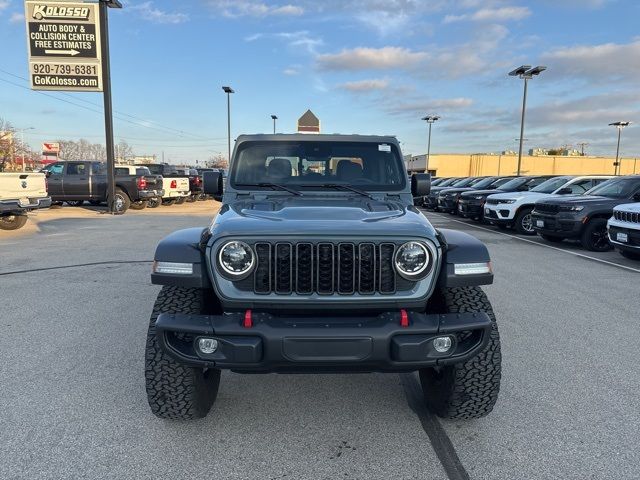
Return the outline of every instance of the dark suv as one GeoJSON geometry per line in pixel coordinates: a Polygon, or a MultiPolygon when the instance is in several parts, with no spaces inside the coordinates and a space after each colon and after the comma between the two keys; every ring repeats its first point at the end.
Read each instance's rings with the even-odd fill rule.
{"type": "Polygon", "coordinates": [[[582,195],[574,196],[568,196],[556,199],[547,199],[536,202],[532,215],[533,227],[540,236],[549,242],[559,242],[565,239],[578,239],[584,248],[593,251],[605,251],[612,248],[607,236],[607,221],[613,214],[614,207],[618,205],[640,201],[640,176],[626,176],[609,180],[593,188],[582,195]]]}
{"type": "Polygon", "coordinates": [[[427,405],[440,416],[451,418],[476,418],[490,413],[497,399],[501,374],[500,338],[491,305],[479,286],[492,283],[493,277],[487,248],[466,233],[443,229],[436,230],[413,204],[413,197],[429,193],[429,175],[417,174],[407,179],[397,139],[388,136],[282,134],[241,136],[237,140],[225,186],[220,172],[204,172],[204,192],[222,200],[222,207],[209,227],[180,230],[162,240],[155,252],[152,282],[162,286],[153,309],[146,344],[146,389],[152,413],[164,418],[193,418],[205,416],[216,398],[222,368],[244,373],[412,372],[418,370],[427,405]]]}

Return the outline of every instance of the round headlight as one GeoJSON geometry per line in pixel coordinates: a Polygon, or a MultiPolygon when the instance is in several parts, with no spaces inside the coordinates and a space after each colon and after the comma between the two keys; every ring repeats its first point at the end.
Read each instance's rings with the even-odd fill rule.
{"type": "Polygon", "coordinates": [[[243,242],[239,241],[230,241],[223,246],[219,252],[219,264],[222,270],[227,274],[234,277],[238,277],[249,273],[255,264],[255,257],[250,246],[243,242]]]}
{"type": "Polygon", "coordinates": [[[414,241],[403,244],[397,251],[395,257],[395,265],[396,269],[400,275],[408,279],[414,279],[424,273],[430,264],[430,254],[428,249],[424,244],[414,241]]]}

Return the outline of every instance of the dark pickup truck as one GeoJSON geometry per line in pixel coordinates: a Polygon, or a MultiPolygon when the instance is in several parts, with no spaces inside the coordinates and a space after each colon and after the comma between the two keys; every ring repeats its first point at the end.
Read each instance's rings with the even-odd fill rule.
{"type": "Polygon", "coordinates": [[[606,251],[612,248],[608,238],[607,229],[607,221],[613,214],[613,210],[616,206],[640,201],[640,176],[626,176],[609,180],[591,189],[582,195],[546,199],[536,202],[532,215],[533,228],[544,239],[551,242],[560,242],[566,239],[578,239],[585,249],[593,251],[606,251]]]}
{"type": "MultiPolygon", "coordinates": [[[[66,202],[71,205],[78,206],[88,201],[95,206],[108,201],[107,194],[107,175],[105,163],[94,161],[63,161],[48,165],[43,171],[47,176],[49,193],[54,203],[66,202]]],[[[162,176],[153,175],[145,168],[136,167],[135,174],[116,168],[115,184],[114,211],[119,214],[123,213],[130,207],[134,209],[141,209],[146,207],[146,201],[151,198],[161,197],[164,193],[162,189],[162,176]]]]}
{"type": "Polygon", "coordinates": [[[203,186],[202,175],[197,169],[191,168],[184,168],[179,170],[184,171],[184,176],[189,177],[189,183],[191,195],[187,200],[189,202],[193,202],[197,200],[204,200],[206,197],[203,192],[203,186]]]}

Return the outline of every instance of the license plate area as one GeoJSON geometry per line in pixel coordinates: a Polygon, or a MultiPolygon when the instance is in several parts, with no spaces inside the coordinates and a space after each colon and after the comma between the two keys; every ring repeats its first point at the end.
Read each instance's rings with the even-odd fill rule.
{"type": "Polygon", "coordinates": [[[616,237],[617,241],[624,243],[628,243],[628,234],[623,232],[618,232],[616,237]]]}
{"type": "Polygon", "coordinates": [[[544,228],[544,221],[542,220],[536,220],[536,227],[540,228],[544,228]]]}
{"type": "Polygon", "coordinates": [[[372,337],[329,338],[306,337],[285,337],[283,340],[283,354],[290,360],[296,362],[353,362],[365,360],[372,354],[373,342],[372,337]]]}

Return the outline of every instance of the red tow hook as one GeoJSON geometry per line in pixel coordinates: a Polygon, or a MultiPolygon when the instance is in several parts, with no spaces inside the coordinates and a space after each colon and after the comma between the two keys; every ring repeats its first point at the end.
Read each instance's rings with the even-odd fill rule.
{"type": "Polygon", "coordinates": [[[244,316],[243,325],[244,328],[253,328],[252,311],[251,309],[247,309],[244,316]]]}
{"type": "Polygon", "coordinates": [[[400,312],[400,326],[404,328],[410,327],[409,326],[409,320],[407,311],[405,309],[401,309],[400,312]]]}

